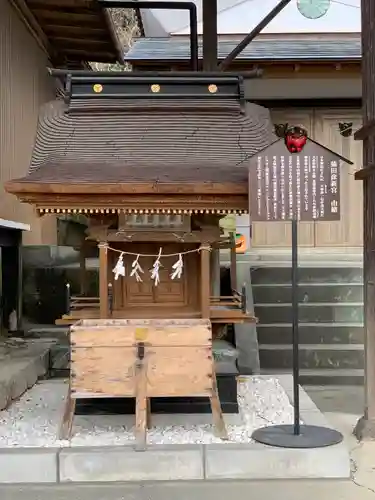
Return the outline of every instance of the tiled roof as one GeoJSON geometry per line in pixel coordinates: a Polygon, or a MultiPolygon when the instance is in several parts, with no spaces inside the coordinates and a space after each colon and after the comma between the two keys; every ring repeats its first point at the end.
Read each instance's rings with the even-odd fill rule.
{"type": "MultiPolygon", "coordinates": [[[[240,60],[261,61],[308,61],[331,60],[335,61],[344,60],[361,60],[361,42],[359,37],[349,37],[335,40],[319,40],[295,39],[291,40],[281,39],[255,40],[248,45],[236,59],[240,60]]],[[[125,56],[126,61],[167,61],[188,60],[190,56],[190,44],[189,39],[171,38],[142,38],[137,40],[125,56]]],[[[219,40],[218,47],[218,59],[224,59],[237,45],[239,40],[219,40]]],[[[202,58],[202,47],[200,43],[199,52],[202,58]]]]}

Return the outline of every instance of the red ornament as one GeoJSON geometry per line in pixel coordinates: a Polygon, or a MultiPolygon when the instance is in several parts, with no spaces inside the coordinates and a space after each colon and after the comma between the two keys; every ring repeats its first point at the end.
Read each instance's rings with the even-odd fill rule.
{"type": "Polygon", "coordinates": [[[286,130],[285,136],[285,144],[287,148],[290,153],[300,153],[303,149],[307,141],[307,131],[301,127],[291,127],[286,130]]]}

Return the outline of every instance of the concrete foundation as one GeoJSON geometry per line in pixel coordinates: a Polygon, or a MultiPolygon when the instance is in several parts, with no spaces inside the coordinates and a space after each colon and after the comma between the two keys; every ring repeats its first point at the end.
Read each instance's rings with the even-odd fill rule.
{"type": "MultiPolygon", "coordinates": [[[[298,450],[268,447],[258,443],[236,444],[223,442],[219,444],[195,445],[150,445],[145,452],[137,452],[130,446],[117,446],[61,448],[14,448],[10,450],[4,449],[0,452],[0,483],[60,483],[83,482],[108,483],[120,481],[130,482],[175,481],[207,481],[215,479],[225,480],[244,479],[250,480],[267,479],[307,479],[330,478],[341,479],[350,477],[350,465],[349,452],[344,443],[327,448],[298,450]]],[[[301,418],[305,424],[329,426],[325,418],[305,392],[301,389],[301,418]]],[[[284,374],[279,380],[292,403],[292,377],[284,374]]]]}
{"type": "Polygon", "coordinates": [[[37,382],[38,378],[42,377],[47,373],[49,366],[49,355],[51,346],[53,341],[36,340],[17,343],[11,339],[7,342],[5,338],[0,348],[0,410],[4,409],[14,400],[20,397],[26,390],[30,388],[37,382]]]}

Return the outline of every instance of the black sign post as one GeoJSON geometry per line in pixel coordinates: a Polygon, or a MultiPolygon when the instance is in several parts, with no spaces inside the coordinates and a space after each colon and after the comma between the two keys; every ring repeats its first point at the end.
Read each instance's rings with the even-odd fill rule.
{"type": "Polygon", "coordinates": [[[352,163],[308,138],[302,152],[290,153],[286,147],[284,141],[280,139],[253,158],[253,164],[250,168],[249,175],[250,216],[252,221],[266,222],[277,221],[291,221],[292,245],[292,270],[291,274],[292,296],[293,387],[294,407],[294,423],[290,425],[276,425],[257,429],[252,436],[254,440],[268,445],[287,448],[315,448],[328,446],[340,443],[343,438],[342,434],[332,429],[319,426],[301,424],[299,393],[299,334],[298,330],[299,318],[298,279],[298,221],[340,221],[340,161],[352,163]]]}

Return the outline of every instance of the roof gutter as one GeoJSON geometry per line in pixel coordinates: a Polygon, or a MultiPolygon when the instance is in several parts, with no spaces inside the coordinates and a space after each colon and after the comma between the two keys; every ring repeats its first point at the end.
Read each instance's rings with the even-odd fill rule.
{"type": "Polygon", "coordinates": [[[144,9],[184,10],[188,10],[190,19],[190,53],[191,67],[192,71],[198,71],[198,49],[197,8],[194,3],[185,1],[183,2],[170,0],[166,1],[156,0],[97,0],[98,4],[104,9],[113,8],[123,8],[144,9]]]}

